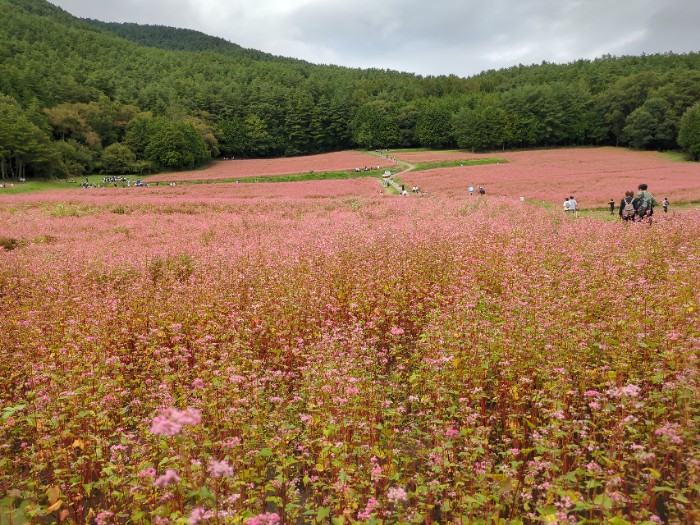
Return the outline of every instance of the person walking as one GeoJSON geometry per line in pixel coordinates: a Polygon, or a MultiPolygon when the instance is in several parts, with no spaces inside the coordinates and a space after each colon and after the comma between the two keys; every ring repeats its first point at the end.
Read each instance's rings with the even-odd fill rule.
{"type": "Polygon", "coordinates": [[[470,185],[468,188],[468,189],[470,196],[472,196],[474,191],[474,189],[473,185],[470,185]]]}
{"type": "Polygon", "coordinates": [[[563,204],[563,209],[565,213],[565,215],[568,215],[569,214],[571,210],[569,201],[569,197],[565,197],[565,200],[563,204]]]}
{"type": "Polygon", "coordinates": [[[639,201],[639,206],[637,210],[637,214],[640,221],[646,218],[650,218],[653,214],[653,209],[658,203],[652,194],[648,190],[648,185],[643,183],[638,186],[638,192],[636,197],[639,201]]]}
{"type": "Polygon", "coordinates": [[[634,195],[632,191],[626,191],[625,196],[620,203],[619,214],[620,218],[624,221],[634,221],[639,207],[639,200],[634,195]]]}
{"type": "Polygon", "coordinates": [[[662,205],[664,212],[665,213],[669,212],[668,211],[669,202],[667,198],[665,197],[662,201],[662,205]]]}
{"type": "Polygon", "coordinates": [[[610,215],[614,215],[615,203],[614,199],[612,198],[611,198],[608,203],[610,210],[610,215]]]}
{"type": "Polygon", "coordinates": [[[575,196],[570,196],[569,199],[569,203],[570,213],[575,217],[577,217],[577,202],[574,197],[575,196]]]}

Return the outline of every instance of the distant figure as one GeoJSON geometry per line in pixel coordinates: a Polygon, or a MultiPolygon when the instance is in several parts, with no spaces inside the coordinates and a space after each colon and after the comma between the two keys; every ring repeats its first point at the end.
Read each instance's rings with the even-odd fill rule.
{"type": "Polygon", "coordinates": [[[634,221],[639,207],[639,201],[634,195],[632,191],[626,191],[625,196],[620,202],[619,217],[624,221],[634,221]]]}
{"type": "Polygon", "coordinates": [[[468,189],[470,196],[472,196],[474,191],[474,187],[470,185],[468,188],[468,189]]]}
{"type": "Polygon", "coordinates": [[[615,203],[614,199],[612,198],[611,198],[608,203],[610,210],[610,214],[613,215],[614,215],[615,203]]]}
{"type": "Polygon", "coordinates": [[[574,197],[575,196],[570,196],[569,199],[569,206],[571,214],[573,214],[575,218],[576,216],[577,218],[577,202],[574,197]]]}
{"type": "Polygon", "coordinates": [[[478,192],[480,195],[484,195],[485,193],[485,189],[481,186],[479,186],[478,191],[478,192]]]}
{"type": "Polygon", "coordinates": [[[662,201],[662,205],[664,212],[665,213],[669,212],[668,211],[669,202],[667,198],[665,197],[662,201]]]}
{"type": "Polygon", "coordinates": [[[569,197],[565,197],[565,199],[563,205],[563,209],[566,215],[568,215],[569,214],[571,210],[569,201],[569,197]]]}

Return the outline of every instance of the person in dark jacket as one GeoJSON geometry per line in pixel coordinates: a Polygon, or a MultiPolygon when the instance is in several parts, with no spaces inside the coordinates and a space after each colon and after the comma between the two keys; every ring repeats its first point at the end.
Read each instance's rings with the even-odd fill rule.
{"type": "Polygon", "coordinates": [[[624,221],[634,221],[637,214],[637,211],[640,205],[640,200],[635,197],[633,191],[627,191],[624,198],[620,201],[619,214],[620,218],[624,221]]]}

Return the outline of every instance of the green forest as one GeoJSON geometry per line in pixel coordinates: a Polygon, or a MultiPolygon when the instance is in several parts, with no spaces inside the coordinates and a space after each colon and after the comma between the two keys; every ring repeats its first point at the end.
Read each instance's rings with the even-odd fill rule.
{"type": "Polygon", "coordinates": [[[564,64],[546,63],[485,71],[472,77],[422,76],[398,71],[318,65],[248,49],[196,31],[158,26],[108,23],[77,18],[44,0],[0,0],[0,178],[5,179],[74,177],[92,173],[133,174],[196,168],[218,157],[275,157],[317,153],[352,148],[458,148],[473,151],[579,145],[615,145],[654,150],[683,150],[695,161],[700,157],[700,53],[607,57],[564,64]]]}

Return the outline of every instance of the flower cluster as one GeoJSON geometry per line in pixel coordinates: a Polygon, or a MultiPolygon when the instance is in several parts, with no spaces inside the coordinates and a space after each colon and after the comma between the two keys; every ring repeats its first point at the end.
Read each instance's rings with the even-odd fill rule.
{"type": "Polygon", "coordinates": [[[174,408],[169,408],[164,410],[153,419],[150,428],[151,434],[160,435],[173,436],[179,434],[184,426],[189,425],[198,425],[201,421],[201,412],[196,409],[188,408],[181,411],[174,408]]]}

